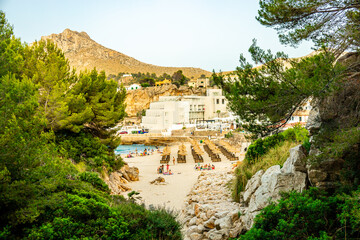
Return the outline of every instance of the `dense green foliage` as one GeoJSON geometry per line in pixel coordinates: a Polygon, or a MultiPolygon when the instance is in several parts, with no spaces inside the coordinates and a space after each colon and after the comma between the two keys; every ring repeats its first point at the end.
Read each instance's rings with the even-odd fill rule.
{"type": "Polygon", "coordinates": [[[116,91],[117,85],[113,80],[106,80],[105,73],[98,73],[94,70],[77,75],[69,71],[69,65],[63,54],[53,43],[41,41],[30,46],[24,45],[13,36],[12,28],[6,21],[4,13],[0,11],[0,122],[0,194],[0,239],[175,239],[180,239],[179,225],[171,214],[163,210],[147,210],[142,206],[126,201],[122,197],[109,195],[109,188],[96,172],[79,172],[72,161],[87,164],[85,170],[112,170],[120,168],[123,160],[115,158],[113,150],[117,143],[117,139],[113,137],[112,127],[124,116],[124,108],[125,90],[116,91]]]}
{"type": "Polygon", "coordinates": [[[327,194],[316,189],[310,189],[301,193],[294,192],[284,193],[281,200],[276,204],[272,204],[262,210],[262,211],[255,219],[254,227],[244,235],[239,238],[240,239],[294,239],[358,239],[360,236],[360,204],[359,200],[360,194],[360,190],[354,192],[350,195],[344,195],[328,196],[327,194]]]}
{"type": "Polygon", "coordinates": [[[299,126],[295,126],[294,128],[290,128],[281,133],[275,134],[265,138],[260,138],[251,143],[248,148],[245,157],[246,162],[249,164],[253,164],[257,159],[265,154],[272,148],[281,143],[285,141],[291,141],[301,143],[308,143],[309,141],[308,131],[304,128],[299,126]]]}

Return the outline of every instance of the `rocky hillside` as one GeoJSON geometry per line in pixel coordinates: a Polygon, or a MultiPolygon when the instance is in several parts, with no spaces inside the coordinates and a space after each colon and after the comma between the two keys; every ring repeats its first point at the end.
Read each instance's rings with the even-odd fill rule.
{"type": "Polygon", "coordinates": [[[193,95],[205,95],[205,89],[193,89],[186,86],[182,86],[179,88],[172,84],[170,85],[166,85],[155,87],[150,87],[142,89],[134,90],[127,91],[127,95],[125,103],[127,104],[126,111],[129,117],[135,117],[137,113],[144,109],[148,109],[151,102],[158,101],[160,96],[170,96],[193,95]]]}
{"type": "Polygon", "coordinates": [[[188,77],[194,77],[196,78],[203,74],[208,76],[212,73],[199,68],[183,67],[163,67],[144,63],[119,52],[109,49],[92,40],[87,33],[73,31],[69,29],[65,29],[61,34],[52,34],[48,36],[43,36],[41,40],[49,39],[53,40],[63,51],[69,60],[71,66],[76,68],[77,71],[88,69],[92,69],[95,67],[99,70],[104,70],[108,74],[117,74],[120,72],[136,73],[141,72],[145,73],[147,72],[159,75],[166,73],[171,75],[178,70],[182,70],[184,75],[188,77]]]}

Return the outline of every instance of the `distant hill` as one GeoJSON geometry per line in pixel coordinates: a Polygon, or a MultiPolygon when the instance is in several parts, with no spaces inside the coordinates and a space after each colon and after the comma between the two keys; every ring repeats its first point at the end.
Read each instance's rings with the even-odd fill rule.
{"type": "Polygon", "coordinates": [[[52,34],[48,36],[43,36],[41,40],[49,39],[53,40],[59,48],[61,48],[69,60],[71,67],[75,67],[77,71],[88,69],[92,70],[95,66],[97,70],[104,70],[108,74],[117,74],[120,72],[136,73],[140,72],[145,73],[155,73],[159,75],[166,73],[170,75],[179,70],[182,70],[184,75],[188,77],[192,77],[196,78],[203,74],[209,77],[212,73],[199,68],[185,67],[163,67],[144,63],[119,52],[107,48],[99,44],[90,38],[88,34],[84,32],[76,32],[66,28],[61,34],[52,34]]]}

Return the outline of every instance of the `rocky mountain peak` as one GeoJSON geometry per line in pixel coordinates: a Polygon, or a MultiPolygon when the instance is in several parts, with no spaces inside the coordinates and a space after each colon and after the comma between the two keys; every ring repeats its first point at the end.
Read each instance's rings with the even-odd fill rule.
{"type": "Polygon", "coordinates": [[[63,51],[65,55],[68,59],[71,67],[75,68],[78,72],[86,69],[90,70],[96,67],[97,70],[104,70],[108,74],[117,74],[120,72],[130,73],[147,72],[159,75],[166,73],[171,75],[178,70],[182,70],[185,76],[190,77],[194,77],[196,78],[203,74],[210,76],[210,72],[198,68],[184,67],[163,67],[144,63],[124,54],[103,46],[91,39],[89,35],[85,32],[79,32],[68,29],[66,29],[61,33],[44,36],[40,39],[44,40],[49,39],[55,42],[59,48],[63,51]]]}

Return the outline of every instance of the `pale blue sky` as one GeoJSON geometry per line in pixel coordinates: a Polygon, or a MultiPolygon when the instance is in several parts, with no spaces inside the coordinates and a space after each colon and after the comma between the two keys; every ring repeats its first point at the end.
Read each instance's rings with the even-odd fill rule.
{"type": "Polygon", "coordinates": [[[304,43],[296,49],[281,45],[279,41],[275,30],[261,25],[255,19],[258,8],[258,0],[116,0],[0,0],[0,9],[4,11],[8,20],[14,27],[15,35],[24,41],[30,43],[52,33],[59,33],[68,28],[77,31],[85,31],[94,40],[104,46],[118,51],[147,63],[163,66],[190,67],[198,67],[211,71],[225,71],[234,70],[238,64],[240,53],[244,53],[247,58],[249,58],[247,51],[252,42],[253,37],[257,39],[260,47],[277,51],[283,51],[291,57],[303,56],[311,52],[312,43],[304,43]]]}

